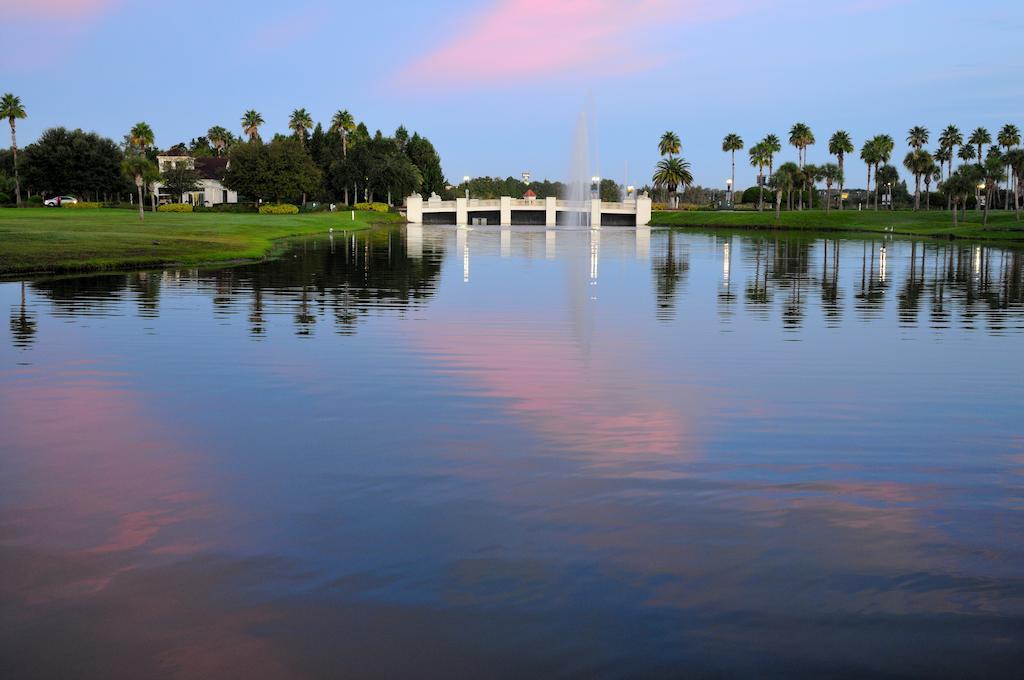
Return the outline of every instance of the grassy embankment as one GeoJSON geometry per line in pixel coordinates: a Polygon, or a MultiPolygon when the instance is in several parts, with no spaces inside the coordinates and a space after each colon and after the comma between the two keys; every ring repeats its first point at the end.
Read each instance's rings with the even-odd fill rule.
{"type": "Polygon", "coordinates": [[[283,250],[280,239],[311,234],[324,234],[333,226],[335,231],[364,229],[375,223],[402,221],[398,215],[372,212],[356,212],[354,222],[349,212],[313,213],[294,215],[261,215],[254,213],[146,213],[145,220],[140,222],[136,211],[115,209],[36,209],[0,209],[0,276],[21,273],[45,273],[137,268],[176,264],[190,265],[258,259],[283,250]]]}
{"type": "Polygon", "coordinates": [[[952,238],[1020,244],[1024,244],[1024,221],[1017,222],[1013,212],[995,211],[990,213],[987,226],[983,226],[981,213],[970,210],[954,229],[950,212],[944,210],[920,211],[882,211],[832,210],[829,214],[822,210],[784,211],[778,220],[767,208],[763,213],[752,211],[658,211],[653,214],[651,225],[656,226],[743,229],[766,229],[790,231],[872,233],[948,239],[952,238]]]}

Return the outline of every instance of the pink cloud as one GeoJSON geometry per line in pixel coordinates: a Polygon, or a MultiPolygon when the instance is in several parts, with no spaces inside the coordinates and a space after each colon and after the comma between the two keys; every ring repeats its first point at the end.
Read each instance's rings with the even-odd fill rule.
{"type": "Polygon", "coordinates": [[[0,14],[15,18],[45,19],[59,21],[63,21],[80,18],[105,11],[120,3],[120,0],[0,0],[0,14]]]}
{"type": "Polygon", "coordinates": [[[594,68],[610,69],[614,72],[632,71],[662,63],[665,58],[650,54],[651,34],[658,24],[687,25],[722,18],[742,9],[761,4],[761,0],[737,0],[729,5],[703,0],[498,0],[474,19],[461,26],[454,40],[418,58],[401,72],[401,79],[407,82],[430,81],[431,85],[455,82],[466,79],[487,80],[518,78],[536,80],[594,68]]]}

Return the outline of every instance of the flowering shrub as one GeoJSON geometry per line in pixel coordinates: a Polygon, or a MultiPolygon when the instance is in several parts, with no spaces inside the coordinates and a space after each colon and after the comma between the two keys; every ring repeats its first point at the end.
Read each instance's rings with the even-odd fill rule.
{"type": "Polygon", "coordinates": [[[296,214],[300,211],[297,206],[290,204],[262,204],[259,209],[259,214],[296,214]]]}
{"type": "Polygon", "coordinates": [[[172,203],[168,204],[162,205],[157,208],[158,212],[168,212],[189,213],[193,212],[193,208],[191,204],[172,203]]]}
{"type": "Polygon", "coordinates": [[[98,202],[83,202],[82,201],[75,203],[62,203],[61,208],[76,209],[97,209],[102,207],[102,204],[98,202]]]}
{"type": "Polygon", "coordinates": [[[358,203],[354,205],[354,209],[360,211],[370,211],[386,213],[389,212],[389,207],[386,203],[374,202],[372,203],[358,203]]]}

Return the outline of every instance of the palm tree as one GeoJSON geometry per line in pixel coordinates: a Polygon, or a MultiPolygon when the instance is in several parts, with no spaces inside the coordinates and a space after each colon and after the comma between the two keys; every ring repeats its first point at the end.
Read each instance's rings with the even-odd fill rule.
{"type": "Polygon", "coordinates": [[[914,174],[915,178],[915,188],[914,211],[919,210],[920,204],[920,187],[922,175],[929,172],[934,163],[932,156],[926,151],[920,148],[915,148],[906,155],[903,162],[904,167],[914,174]]]}
{"type": "Polygon", "coordinates": [[[893,210],[892,192],[891,188],[899,181],[899,174],[897,169],[891,165],[885,164],[876,169],[876,191],[880,182],[886,185],[889,189],[889,209],[893,210]]]}
{"type": "Polygon", "coordinates": [[[744,143],[742,139],[738,134],[730,133],[723,138],[722,148],[723,152],[731,152],[731,156],[732,168],[730,188],[735,188],[735,151],[744,149],[744,143]]]}
{"type": "Polygon", "coordinates": [[[784,172],[788,174],[791,181],[787,193],[787,209],[792,211],[793,205],[792,190],[802,184],[802,169],[795,163],[790,161],[780,165],[775,173],[784,172]]]}
{"type": "Polygon", "coordinates": [[[973,163],[977,160],[976,151],[972,145],[963,145],[957,155],[960,159],[966,163],[973,163]]]}
{"type": "Polygon", "coordinates": [[[872,142],[876,148],[877,154],[875,165],[875,173],[876,177],[875,186],[875,211],[878,207],[879,173],[880,166],[888,163],[895,146],[895,143],[892,137],[886,134],[874,136],[872,142]]]}
{"type": "Polygon", "coordinates": [[[782,147],[781,141],[777,135],[773,134],[768,134],[762,141],[768,153],[768,158],[769,176],[774,173],[774,156],[782,151],[782,147]]]}
{"type": "Polygon", "coordinates": [[[749,149],[750,165],[758,168],[758,184],[759,190],[758,211],[763,212],[764,167],[769,164],[770,152],[764,142],[760,142],[749,149]]]}
{"type": "Polygon", "coordinates": [[[0,99],[0,117],[7,118],[11,129],[11,144],[15,184],[15,191],[16,205],[20,206],[21,202],[20,191],[20,181],[18,169],[16,126],[16,120],[27,118],[27,113],[19,97],[11,93],[5,93],[0,99]]]}
{"type": "Polygon", "coordinates": [[[293,111],[290,118],[288,127],[292,130],[304,148],[306,141],[305,135],[307,130],[313,127],[313,121],[311,116],[304,108],[300,108],[293,111]]]}
{"type": "Polygon", "coordinates": [[[814,136],[809,126],[803,123],[796,123],[791,128],[790,132],[789,143],[798,149],[798,163],[802,168],[806,161],[806,150],[809,145],[813,145],[815,141],[814,136]]]}
{"type": "MultiPolygon", "coordinates": [[[[1019,128],[1015,125],[1006,123],[997,135],[997,141],[1005,150],[1007,154],[1015,147],[1021,143],[1021,136],[1019,128]]],[[[1006,171],[1006,177],[1007,187],[1004,205],[1005,210],[1009,210],[1009,204],[1011,188],[1011,172],[1012,170],[1008,163],[1006,171]]]]}
{"type": "Polygon", "coordinates": [[[812,164],[805,164],[803,171],[803,178],[808,194],[808,209],[813,209],[814,203],[814,196],[816,189],[816,183],[824,178],[820,167],[812,164]]]}
{"type": "Polygon", "coordinates": [[[156,169],[153,163],[147,159],[144,155],[138,154],[133,154],[127,156],[122,162],[122,170],[125,175],[133,180],[138,192],[138,207],[140,220],[144,220],[144,207],[143,188],[147,182],[153,178],[156,173],[156,169]]]}
{"type": "Polygon", "coordinates": [[[771,176],[770,183],[776,194],[775,207],[775,216],[777,221],[780,217],[780,212],[783,192],[790,193],[796,184],[795,179],[790,167],[796,168],[795,164],[784,164],[771,176]]]}
{"type": "Polygon", "coordinates": [[[681,142],[679,137],[675,132],[667,131],[662,136],[659,142],[659,151],[662,156],[667,156],[672,159],[673,154],[679,154],[681,151],[681,142]]]}
{"type": "Polygon", "coordinates": [[[154,132],[147,122],[140,122],[133,126],[128,135],[128,140],[130,145],[136,154],[141,155],[154,144],[155,138],[154,132]]]}
{"type": "Polygon", "coordinates": [[[347,157],[347,146],[349,134],[355,129],[355,124],[353,116],[346,110],[339,110],[334,115],[332,119],[331,130],[337,132],[341,135],[342,141],[343,157],[347,157]]]}
{"type": "Polygon", "coordinates": [[[819,176],[826,182],[826,212],[830,212],[831,204],[832,186],[837,183],[842,186],[843,181],[842,170],[839,165],[832,163],[827,163],[819,167],[819,176]]]}
{"type": "MultiPolygon", "coordinates": [[[[951,162],[953,154],[950,149],[940,146],[932,155],[936,163],[939,164],[940,175],[944,165],[951,162]]],[[[938,181],[942,181],[941,176],[938,181]]]]}
{"type": "Polygon", "coordinates": [[[653,178],[655,186],[667,188],[670,202],[674,208],[678,207],[676,192],[679,185],[684,186],[693,182],[693,178],[689,162],[682,158],[675,158],[671,157],[658,162],[653,178]]]}
{"type": "Polygon", "coordinates": [[[230,139],[230,133],[223,126],[214,126],[208,129],[207,137],[216,149],[218,157],[221,156],[223,151],[226,147],[230,139]]]}
{"type": "Polygon", "coordinates": [[[844,130],[839,130],[832,135],[829,141],[829,153],[836,156],[838,160],[838,176],[840,198],[839,205],[840,210],[844,209],[844,201],[842,197],[845,172],[844,163],[845,155],[854,152],[855,148],[849,133],[844,130]]]}
{"type": "Polygon", "coordinates": [[[975,182],[969,170],[965,168],[960,168],[955,173],[948,177],[943,186],[943,190],[949,196],[952,207],[953,221],[953,226],[956,227],[958,218],[958,207],[961,202],[966,203],[966,198],[974,187],[975,182]]]}
{"type": "MultiPolygon", "coordinates": [[[[963,144],[963,136],[960,130],[954,125],[948,125],[940,135],[939,139],[940,149],[947,153],[948,172],[946,177],[951,177],[953,173],[953,161],[956,156],[956,147],[963,144]]],[[[951,208],[952,200],[951,195],[947,191],[947,209],[951,208]]]]}
{"type": "Polygon", "coordinates": [[[1013,187],[1015,212],[1017,221],[1020,221],[1020,208],[1019,189],[1022,176],[1024,176],[1024,150],[1018,149],[1013,149],[1007,153],[1006,160],[1012,171],[1013,175],[1013,187]]]}
{"type": "Polygon", "coordinates": [[[983,150],[983,146],[987,144],[991,144],[992,139],[990,133],[984,127],[977,127],[971,134],[968,140],[968,143],[977,147],[977,158],[979,163],[983,163],[985,156],[983,150]]]}
{"type": "Polygon", "coordinates": [[[253,109],[244,112],[241,122],[243,133],[249,136],[250,142],[260,141],[259,128],[264,124],[264,120],[260,113],[253,109]]]}
{"type": "Polygon", "coordinates": [[[930,203],[931,187],[932,181],[938,182],[942,182],[942,167],[941,163],[936,161],[933,155],[931,164],[926,169],[924,176],[925,187],[926,207],[926,211],[930,211],[930,203]]]}
{"type": "MultiPolygon", "coordinates": [[[[879,151],[875,139],[864,141],[860,154],[860,158],[865,162],[867,169],[867,182],[866,189],[865,204],[868,203],[867,197],[871,195],[871,185],[872,169],[879,163],[879,151]]],[[[877,210],[877,189],[875,193],[876,203],[875,207],[877,210]]]]}
{"type": "Polygon", "coordinates": [[[928,144],[930,133],[924,126],[914,126],[908,131],[907,142],[914,150],[919,150],[928,144]]]}

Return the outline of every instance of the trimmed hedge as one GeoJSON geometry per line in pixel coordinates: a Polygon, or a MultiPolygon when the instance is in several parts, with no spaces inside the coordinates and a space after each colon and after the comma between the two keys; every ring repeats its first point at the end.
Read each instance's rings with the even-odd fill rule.
{"type": "Polygon", "coordinates": [[[374,202],[372,203],[358,203],[354,205],[354,209],[358,211],[369,211],[386,213],[389,212],[390,208],[386,203],[374,202]]]}
{"type": "Polygon", "coordinates": [[[101,202],[88,202],[80,201],[76,203],[62,203],[60,207],[70,209],[98,209],[103,207],[101,202]]]}
{"type": "Polygon", "coordinates": [[[250,203],[222,203],[209,206],[195,206],[193,212],[235,213],[254,213],[257,211],[255,206],[250,203]]]}
{"type": "Polygon", "coordinates": [[[299,210],[297,206],[290,204],[262,204],[259,209],[259,214],[298,214],[299,210]]]}
{"type": "Polygon", "coordinates": [[[157,211],[162,212],[189,213],[193,212],[193,206],[189,204],[173,203],[158,206],[157,211]]]}

